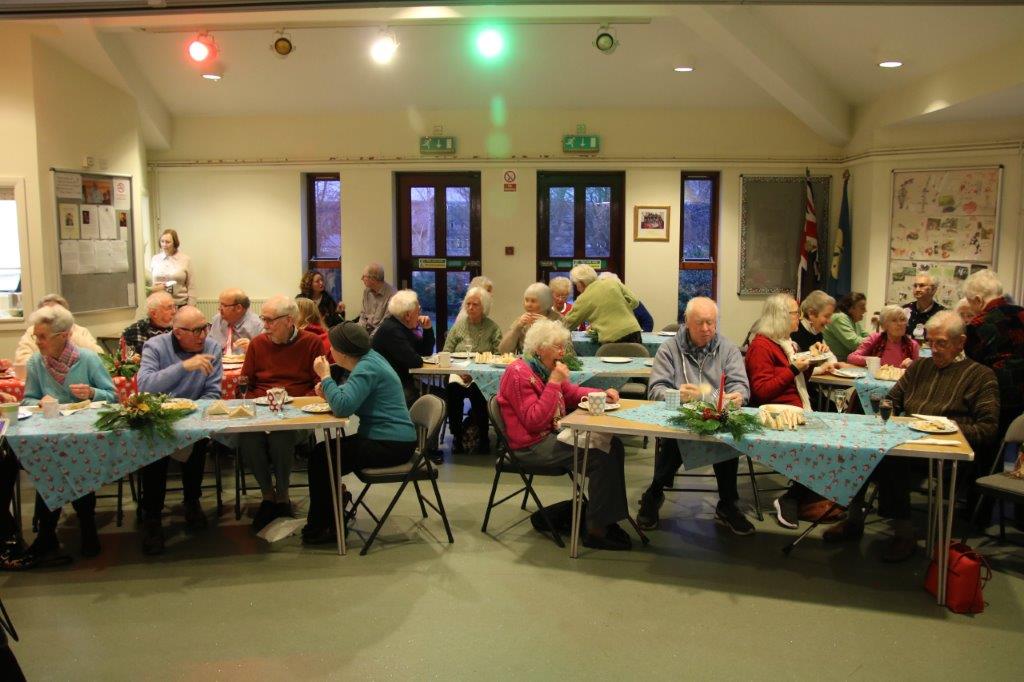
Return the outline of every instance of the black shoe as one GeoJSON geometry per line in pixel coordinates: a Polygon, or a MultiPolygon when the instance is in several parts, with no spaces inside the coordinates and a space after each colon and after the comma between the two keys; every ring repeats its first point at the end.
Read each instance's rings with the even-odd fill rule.
{"type": "Polygon", "coordinates": [[[835,543],[860,540],[864,533],[864,526],[863,522],[856,522],[848,519],[832,526],[824,531],[822,538],[825,543],[835,543]]]}
{"type": "Polygon", "coordinates": [[[755,528],[734,503],[722,501],[719,501],[716,507],[716,519],[726,527],[733,533],[742,536],[751,535],[755,532],[755,528]]]}
{"type": "Polygon", "coordinates": [[[192,531],[206,529],[208,525],[208,520],[198,500],[188,500],[184,502],[184,516],[187,529],[192,531]]]}
{"type": "Polygon", "coordinates": [[[152,556],[162,554],[165,548],[165,540],[162,525],[160,519],[147,519],[144,523],[144,528],[142,542],[142,550],[144,554],[152,556]]]}
{"type": "Polygon", "coordinates": [[[260,505],[252,521],[252,528],[257,533],[277,517],[276,512],[276,504],[268,500],[264,500],[260,505]]]}
{"type": "Polygon", "coordinates": [[[333,544],[337,543],[337,536],[334,527],[311,529],[308,533],[305,529],[309,526],[303,528],[302,541],[302,545],[316,545],[333,544]]]}
{"type": "Polygon", "coordinates": [[[6,562],[24,553],[26,549],[24,542],[21,538],[14,536],[0,543],[0,563],[6,562]]]}
{"type": "Polygon", "coordinates": [[[97,530],[94,518],[83,519],[79,517],[81,541],[80,553],[83,558],[90,558],[100,555],[102,548],[99,539],[97,530]]]}
{"type": "Polygon", "coordinates": [[[602,537],[598,537],[588,533],[583,535],[582,541],[585,546],[592,549],[602,549],[612,551],[626,551],[630,550],[632,546],[630,538],[615,524],[611,524],[606,529],[606,534],[602,537]]]}
{"type": "Polygon", "coordinates": [[[799,503],[797,499],[788,495],[784,495],[775,499],[774,504],[777,520],[780,526],[791,529],[795,529],[799,527],[799,503]]]}
{"type": "Polygon", "coordinates": [[[452,438],[452,442],[451,451],[453,455],[458,454],[465,454],[466,451],[462,441],[461,435],[457,436],[453,434],[452,438]]]}
{"type": "Polygon", "coordinates": [[[663,493],[653,493],[649,488],[641,497],[639,509],[636,520],[641,529],[648,530],[652,530],[657,528],[659,523],[659,510],[664,501],[664,497],[663,493]]]}
{"type": "Polygon", "coordinates": [[[294,518],[295,516],[290,502],[282,502],[280,503],[276,503],[274,507],[274,515],[271,520],[278,518],[294,518]]]}
{"type": "MultiPolygon", "coordinates": [[[[432,450],[428,450],[426,456],[432,463],[436,465],[440,465],[444,464],[444,460],[443,453],[440,449],[436,449],[432,450]]],[[[464,453],[464,449],[460,451],[464,453]]],[[[454,447],[453,452],[454,454],[454,447]]]]}

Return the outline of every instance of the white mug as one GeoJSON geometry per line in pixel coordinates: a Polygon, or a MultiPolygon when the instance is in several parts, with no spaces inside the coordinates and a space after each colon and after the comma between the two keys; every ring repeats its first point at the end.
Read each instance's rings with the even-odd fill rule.
{"type": "Polygon", "coordinates": [[[679,408],[680,404],[680,393],[678,389],[666,389],[663,393],[665,401],[665,408],[669,410],[675,410],[679,408]]]}
{"type": "Polygon", "coordinates": [[[591,415],[599,416],[605,414],[606,398],[606,394],[603,392],[592,392],[587,395],[587,406],[588,410],[591,415]]]}
{"type": "Polygon", "coordinates": [[[878,371],[881,365],[881,358],[876,356],[865,356],[865,360],[868,373],[871,378],[875,378],[878,371]]]}
{"type": "Polygon", "coordinates": [[[41,402],[40,405],[44,418],[54,418],[58,416],[60,407],[58,402],[54,401],[47,401],[45,402],[41,402]]]}
{"type": "Polygon", "coordinates": [[[27,378],[27,365],[23,363],[19,363],[13,365],[14,376],[18,381],[25,382],[27,378]]]}
{"type": "Polygon", "coordinates": [[[450,352],[438,352],[436,356],[437,360],[438,367],[449,367],[451,364],[451,358],[452,356],[450,352]]]}

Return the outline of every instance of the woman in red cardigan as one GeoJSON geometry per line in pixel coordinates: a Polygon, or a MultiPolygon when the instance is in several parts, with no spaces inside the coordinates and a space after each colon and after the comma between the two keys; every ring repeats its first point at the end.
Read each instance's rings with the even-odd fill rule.
{"type": "MultiPolygon", "coordinates": [[[[754,407],[768,403],[794,405],[808,411],[812,410],[807,388],[807,382],[813,371],[806,356],[794,357],[797,349],[790,336],[798,327],[801,315],[799,305],[793,297],[787,294],[775,294],[765,301],[761,316],[754,326],[754,336],[749,345],[745,359],[751,394],[750,405],[754,407]]],[[[787,528],[798,528],[801,503],[816,495],[801,484],[794,482],[783,496],[776,499],[774,503],[779,524],[787,528]]]]}
{"type": "MultiPolygon", "coordinates": [[[[497,399],[505,425],[509,446],[523,464],[551,467],[563,467],[567,473],[572,469],[572,446],[557,440],[558,422],[593,390],[575,385],[568,381],[569,371],[561,361],[569,336],[568,330],[556,321],[540,320],[532,324],[524,339],[524,357],[510,364],[501,378],[497,399]]],[[[624,449],[618,438],[612,438],[608,452],[596,451],[593,445],[588,459],[589,497],[586,522],[587,531],[583,538],[584,546],[597,549],[626,550],[631,548],[630,538],[616,523],[628,516],[624,476],[624,449]]],[[[618,392],[614,389],[606,389],[608,403],[618,402],[618,392]]]]}

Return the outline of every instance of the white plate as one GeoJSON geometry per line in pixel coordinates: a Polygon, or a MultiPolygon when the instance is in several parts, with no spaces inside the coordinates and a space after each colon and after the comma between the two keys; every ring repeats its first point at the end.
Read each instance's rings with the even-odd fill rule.
{"type": "Polygon", "coordinates": [[[438,364],[437,356],[423,356],[422,360],[424,364],[438,364]]]}
{"type": "Polygon", "coordinates": [[[915,420],[908,424],[909,428],[916,431],[932,434],[947,434],[956,433],[959,429],[954,425],[944,425],[934,422],[923,420],[915,420]]]}
{"type": "MultiPolygon", "coordinates": [[[[620,409],[621,405],[618,403],[605,404],[605,411],[612,411],[620,409]]],[[[588,401],[584,400],[579,403],[578,408],[585,410],[589,410],[588,401]]]]}
{"type": "Polygon", "coordinates": [[[305,412],[310,413],[319,414],[332,412],[329,404],[325,402],[321,403],[314,403],[303,405],[300,409],[305,412]]]}
{"type": "Polygon", "coordinates": [[[469,352],[452,352],[450,357],[454,358],[465,359],[470,358],[475,355],[475,353],[469,352]]]}
{"type": "Polygon", "coordinates": [[[600,360],[605,363],[618,364],[625,364],[629,363],[632,359],[625,357],[614,357],[611,356],[607,357],[601,357],[600,360]]]}
{"type": "Polygon", "coordinates": [[[793,359],[805,359],[812,365],[816,365],[824,363],[829,359],[827,355],[821,354],[814,356],[808,351],[795,353],[794,352],[793,359]]]}
{"type": "Polygon", "coordinates": [[[229,362],[224,362],[221,366],[225,369],[240,369],[243,367],[244,363],[229,362]]]}
{"type": "Polygon", "coordinates": [[[654,359],[646,359],[648,360],[644,360],[643,364],[648,367],[653,367],[654,361],[654,359]]]}
{"type": "MultiPolygon", "coordinates": [[[[266,396],[261,396],[256,398],[251,401],[256,404],[265,406],[269,404],[268,400],[266,396]]],[[[284,403],[291,403],[293,400],[293,396],[288,396],[284,403]]]]}
{"type": "Polygon", "coordinates": [[[669,337],[673,337],[677,335],[677,332],[667,331],[660,331],[655,334],[659,336],[669,337]]]}
{"type": "Polygon", "coordinates": [[[863,369],[850,369],[842,368],[840,369],[836,369],[832,371],[833,375],[845,378],[855,379],[862,378],[867,375],[867,371],[863,369]]]}

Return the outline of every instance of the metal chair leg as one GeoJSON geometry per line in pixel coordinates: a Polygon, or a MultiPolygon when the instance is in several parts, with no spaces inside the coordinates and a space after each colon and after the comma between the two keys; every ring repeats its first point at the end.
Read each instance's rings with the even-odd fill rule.
{"type": "Polygon", "coordinates": [[[423,518],[429,518],[424,504],[422,493],[418,485],[418,481],[413,480],[413,482],[421,512],[423,518]]]}
{"type": "Polygon", "coordinates": [[[221,463],[219,455],[213,447],[208,450],[213,453],[214,463],[216,506],[218,519],[221,515],[223,510],[223,493],[222,470],[221,463]]]}
{"type": "MultiPolygon", "coordinates": [[[[523,500],[521,505],[521,509],[525,511],[529,496],[529,492],[527,488],[524,492],[523,500]]],[[[529,474],[529,485],[532,487],[534,476],[533,474],[529,474]]]]}
{"type": "Polygon", "coordinates": [[[241,519],[241,493],[242,487],[239,451],[235,450],[234,462],[235,484],[235,517],[236,521],[241,519]]]}
{"type": "Polygon", "coordinates": [[[480,532],[486,533],[490,515],[494,506],[494,500],[496,493],[498,482],[502,471],[500,463],[496,469],[488,502],[480,532]]]}
{"type": "Polygon", "coordinates": [[[433,488],[438,507],[438,512],[442,519],[448,539],[449,543],[453,544],[454,540],[450,525],[443,504],[435,476],[430,479],[433,488]]]}
{"type": "Polygon", "coordinates": [[[754,471],[752,460],[749,456],[746,456],[749,474],[751,480],[755,509],[759,523],[764,520],[763,514],[761,510],[760,496],[756,478],[754,471]]]}
{"type": "Polygon", "coordinates": [[[379,532],[407,486],[409,482],[407,478],[401,485],[398,491],[395,495],[361,550],[359,555],[365,555],[374,541],[379,532]]]}
{"type": "Polygon", "coordinates": [[[116,527],[121,527],[123,523],[123,491],[124,477],[118,478],[117,487],[116,523],[116,527]]]}

